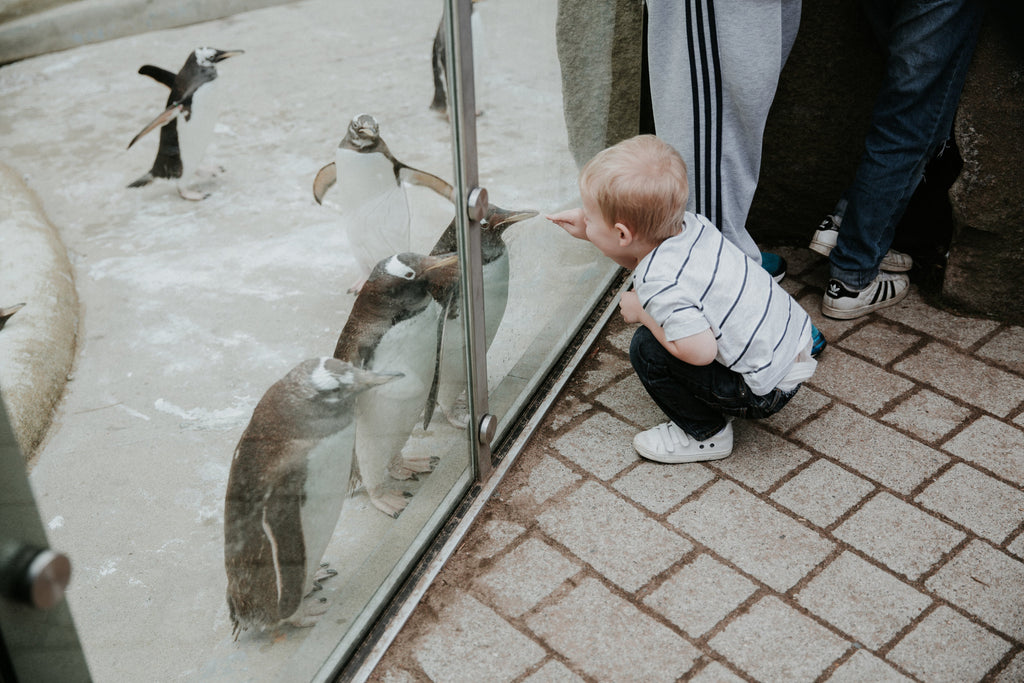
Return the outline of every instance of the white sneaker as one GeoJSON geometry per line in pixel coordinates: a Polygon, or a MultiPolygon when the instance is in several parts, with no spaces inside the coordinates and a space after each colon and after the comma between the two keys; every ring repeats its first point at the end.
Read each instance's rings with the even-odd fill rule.
{"type": "Polygon", "coordinates": [[[823,298],[821,310],[824,315],[831,318],[846,320],[862,316],[875,310],[891,306],[903,300],[909,292],[909,277],[903,274],[879,272],[875,279],[863,290],[857,291],[849,289],[839,280],[831,278],[823,298]]]}
{"type": "Polygon", "coordinates": [[[670,464],[687,463],[721,459],[730,455],[733,447],[733,432],[731,421],[719,432],[706,440],[697,442],[672,422],[668,421],[650,429],[636,434],[633,440],[634,449],[644,458],[657,462],[670,464]]]}
{"type": "MultiPolygon", "coordinates": [[[[822,222],[813,235],[809,248],[819,254],[828,257],[832,249],[836,246],[841,220],[829,214],[822,222]]],[[[913,264],[912,257],[907,254],[890,249],[886,253],[879,266],[880,270],[887,272],[906,272],[912,269],[913,264]]]]}

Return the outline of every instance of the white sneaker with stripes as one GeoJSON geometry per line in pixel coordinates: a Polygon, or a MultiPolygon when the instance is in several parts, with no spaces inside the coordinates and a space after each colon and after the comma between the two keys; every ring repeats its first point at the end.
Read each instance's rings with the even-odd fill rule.
{"type": "Polygon", "coordinates": [[[904,299],[909,292],[909,279],[907,275],[900,273],[879,272],[875,279],[865,288],[858,291],[850,289],[837,279],[830,280],[822,302],[822,313],[827,317],[846,320],[862,316],[876,310],[894,305],[904,299]]]}

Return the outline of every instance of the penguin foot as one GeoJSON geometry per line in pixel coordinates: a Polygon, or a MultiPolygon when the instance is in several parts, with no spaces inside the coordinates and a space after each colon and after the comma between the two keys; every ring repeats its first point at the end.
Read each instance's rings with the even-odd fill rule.
{"type": "Polygon", "coordinates": [[[410,491],[393,490],[379,490],[372,492],[368,492],[370,500],[374,506],[386,514],[396,519],[407,506],[409,501],[413,495],[410,491]]]}
{"type": "Polygon", "coordinates": [[[420,455],[406,456],[395,462],[389,467],[388,472],[391,477],[400,480],[406,480],[414,477],[418,474],[431,472],[439,460],[436,456],[420,455]]]}
{"type": "Polygon", "coordinates": [[[311,590],[304,596],[304,599],[309,598],[317,592],[322,590],[323,586],[321,582],[338,574],[337,570],[329,568],[329,563],[323,562],[313,577],[312,586],[311,590]]]}
{"type": "Polygon", "coordinates": [[[285,621],[291,625],[300,628],[308,628],[314,626],[322,615],[326,613],[329,607],[329,601],[322,597],[316,600],[304,602],[301,608],[294,614],[285,621]]]}
{"type": "Polygon", "coordinates": [[[205,199],[210,196],[210,194],[185,188],[179,185],[178,188],[179,195],[183,198],[190,201],[200,201],[205,199]]]}
{"type": "Polygon", "coordinates": [[[442,411],[450,424],[457,429],[464,430],[468,428],[470,419],[470,416],[468,412],[465,413],[457,411],[453,408],[449,409],[449,408],[442,407],[442,411]]]}

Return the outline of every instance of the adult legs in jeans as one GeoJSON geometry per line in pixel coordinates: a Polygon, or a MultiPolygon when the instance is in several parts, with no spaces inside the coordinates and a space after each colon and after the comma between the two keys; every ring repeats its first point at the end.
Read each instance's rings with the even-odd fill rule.
{"type": "Polygon", "coordinates": [[[716,361],[706,366],[689,365],[671,355],[657,340],[647,328],[640,326],[634,334],[630,346],[630,358],[635,371],[648,393],[671,421],[696,440],[704,441],[720,431],[727,423],[727,416],[753,418],[769,417],[783,407],[796,391],[784,392],[776,389],[764,396],[753,395],[740,374],[730,370],[716,361]]]}
{"type": "Polygon", "coordinates": [[[886,74],[873,111],[870,129],[865,140],[865,150],[853,182],[844,195],[846,205],[837,242],[830,255],[830,276],[857,290],[867,287],[877,276],[880,262],[893,241],[895,228],[922,177],[926,164],[948,138],[976,40],[981,17],[981,3],[976,0],[865,0],[864,5],[873,26],[887,50],[886,74]]]}

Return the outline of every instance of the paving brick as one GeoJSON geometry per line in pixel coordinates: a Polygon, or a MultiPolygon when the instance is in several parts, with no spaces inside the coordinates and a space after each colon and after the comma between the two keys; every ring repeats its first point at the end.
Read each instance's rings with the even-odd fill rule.
{"type": "Polygon", "coordinates": [[[481,529],[482,533],[474,537],[481,539],[474,547],[474,553],[480,558],[490,558],[502,550],[525,530],[524,526],[511,521],[500,519],[492,519],[485,523],[481,529]]]}
{"type": "Polygon", "coordinates": [[[966,421],[970,415],[970,410],[926,389],[906,399],[881,418],[886,422],[908,431],[924,441],[931,442],[939,440],[966,421]]]}
{"type": "Polygon", "coordinates": [[[871,649],[878,649],[892,638],[930,605],[933,600],[907,584],[849,552],[845,552],[828,566],[795,596],[798,603],[871,649]]]}
{"type": "Polygon", "coordinates": [[[970,356],[958,353],[941,343],[932,342],[916,353],[897,363],[895,369],[944,392],[1001,417],[1005,417],[1020,404],[1024,393],[1024,379],[1000,369],[986,364],[970,356]]]}
{"type": "Polygon", "coordinates": [[[834,530],[835,536],[883,563],[892,570],[913,580],[929,569],[946,553],[962,541],[965,535],[942,521],[883,491],[870,500],[852,516],[834,530]]]}
{"type": "Polygon", "coordinates": [[[598,413],[555,440],[552,444],[560,454],[602,479],[609,480],[638,458],[632,446],[632,439],[635,429],[629,425],[605,413],[598,413]]]}
{"type": "Polygon", "coordinates": [[[874,414],[890,401],[913,388],[914,384],[877,366],[861,360],[837,348],[821,357],[818,368],[814,376],[807,383],[811,386],[834,396],[840,396],[866,413],[874,414]]]}
{"type": "Polygon", "coordinates": [[[558,399],[553,405],[549,414],[550,428],[556,430],[561,429],[572,420],[594,407],[589,403],[582,400],[573,394],[568,392],[560,395],[558,399]]]}
{"type": "Polygon", "coordinates": [[[700,464],[670,465],[643,461],[613,484],[614,488],[655,513],[662,514],[672,508],[696,490],[715,478],[715,474],[705,466],[700,464]]]}
{"type": "Polygon", "coordinates": [[[855,331],[836,344],[841,347],[848,350],[855,351],[862,356],[866,357],[881,365],[886,365],[917,343],[922,338],[918,334],[905,331],[904,329],[883,321],[875,321],[855,331]]]}
{"type": "Polygon", "coordinates": [[[831,403],[831,399],[815,391],[807,385],[802,385],[798,391],[780,411],[768,418],[761,419],[761,423],[783,432],[788,431],[801,423],[809,417],[831,403]]]}
{"type": "Polygon", "coordinates": [[[529,471],[527,483],[511,495],[510,500],[523,500],[535,504],[543,503],[564,489],[580,480],[582,477],[552,457],[545,456],[529,471]]]}
{"type": "Polygon", "coordinates": [[[701,654],[692,644],[613,593],[596,579],[588,578],[560,601],[528,616],[525,621],[530,629],[580,670],[599,680],[669,681],[675,681],[686,673],[701,654]]]}
{"type": "Polygon", "coordinates": [[[585,395],[589,395],[606,387],[614,378],[631,369],[631,365],[628,359],[618,354],[602,352],[586,361],[586,370],[577,374],[580,381],[578,390],[585,395]]]}
{"type": "Polygon", "coordinates": [[[1021,456],[1024,451],[1024,431],[1002,423],[988,416],[982,416],[946,444],[944,448],[951,453],[991,471],[997,475],[1024,486],[1024,460],[1021,456]]]}
{"type": "MultiPolygon", "coordinates": [[[[796,300],[809,315],[812,321],[830,344],[834,344],[836,340],[861,321],[855,320],[837,320],[825,317],[820,312],[823,291],[823,290],[801,296],[796,300]]],[[[828,354],[827,349],[823,357],[828,354]]]]}
{"type": "Polygon", "coordinates": [[[834,549],[831,542],[730,482],[721,481],[716,483],[694,501],[685,504],[668,518],[670,523],[776,590],[786,591],[823,560],[834,549]]]}
{"type": "Polygon", "coordinates": [[[977,355],[997,361],[1020,374],[1024,374],[1024,327],[1010,326],[1005,329],[999,331],[995,336],[976,351],[977,355]]]}
{"type": "Polygon", "coordinates": [[[1013,541],[1007,545],[1007,551],[1020,558],[1024,558],[1024,533],[1020,533],[1013,541]]]}
{"type": "Polygon", "coordinates": [[[948,607],[941,606],[930,614],[898,643],[888,654],[888,659],[926,681],[938,683],[967,683],[980,680],[1009,650],[1010,643],[991,632],[975,624],[948,607]]]}
{"type": "Polygon", "coordinates": [[[811,454],[797,445],[762,429],[754,421],[736,420],[734,424],[734,450],[731,456],[725,459],[709,463],[710,466],[745,484],[758,492],[764,492],[791,471],[810,458],[811,454]]]}
{"type": "Polygon", "coordinates": [[[858,650],[854,655],[834,671],[832,675],[827,679],[827,683],[899,683],[908,682],[912,680],[897,671],[884,661],[864,650],[858,650]]]}
{"type": "Polygon", "coordinates": [[[631,373],[594,397],[595,401],[601,403],[624,419],[628,420],[647,429],[667,420],[664,413],[650,397],[635,373],[631,373]]]}
{"type": "Polygon", "coordinates": [[[934,449],[904,435],[887,426],[865,417],[845,406],[836,405],[808,424],[795,431],[793,436],[809,446],[828,456],[849,466],[861,474],[902,493],[909,493],[950,459],[934,449]]]}
{"type": "Polygon", "coordinates": [[[795,683],[814,680],[848,649],[849,643],[787,605],[775,596],[767,596],[751,607],[748,612],[735,620],[709,641],[709,645],[742,670],[764,683],[795,683]]]}
{"type": "Polygon", "coordinates": [[[538,517],[539,524],[544,531],[600,573],[628,591],[634,591],[644,585],[654,576],[671,566],[692,549],[692,544],[610,492],[595,481],[585,483],[563,501],[551,506],[538,517]]]}
{"type": "Polygon", "coordinates": [[[505,615],[517,617],[533,607],[568,578],[578,572],[580,565],[566,557],[546,543],[534,538],[528,538],[522,544],[500,559],[492,569],[477,579],[477,583],[490,598],[490,603],[505,615]]]}
{"type": "Polygon", "coordinates": [[[560,662],[556,660],[548,660],[538,671],[524,679],[524,683],[584,683],[584,679],[573,673],[570,669],[560,662]]]}
{"type": "Polygon", "coordinates": [[[1007,666],[1004,670],[999,673],[993,680],[993,683],[1019,683],[1024,680],[1024,652],[1017,655],[1007,666]]]}
{"type": "Polygon", "coordinates": [[[981,541],[973,541],[925,583],[928,588],[949,601],[1018,641],[1024,641],[1024,563],[989,546],[981,541]]]}
{"type": "Polygon", "coordinates": [[[821,527],[828,526],[875,489],[872,483],[855,475],[825,459],[818,459],[770,495],[772,499],[792,510],[802,517],[821,527]]]}
{"type": "Polygon", "coordinates": [[[520,676],[544,658],[546,654],[541,646],[514,628],[490,609],[465,593],[456,592],[452,600],[440,613],[440,621],[416,642],[414,657],[430,680],[473,683],[480,681],[510,681],[520,676]]]}
{"type": "Polygon", "coordinates": [[[1013,423],[1018,425],[1022,427],[1024,427],[1024,412],[1020,413],[1015,419],[1014,417],[1013,423]]]}
{"type": "Polygon", "coordinates": [[[969,347],[996,328],[1000,324],[990,320],[954,315],[928,305],[921,297],[916,287],[912,287],[910,294],[901,304],[879,311],[882,316],[901,323],[932,336],[963,348],[969,347]]]}
{"type": "Polygon", "coordinates": [[[757,591],[757,585],[733,570],[706,554],[702,554],[693,561],[683,566],[656,590],[644,599],[645,604],[659,612],[689,635],[696,638],[702,636],[757,591]]]}
{"type": "Polygon", "coordinates": [[[609,324],[607,333],[607,340],[611,347],[619,350],[628,356],[629,349],[632,338],[638,326],[634,324],[628,324],[624,322],[614,321],[609,324]],[[622,325],[621,329],[613,329],[617,325],[622,325]]]}
{"type": "Polygon", "coordinates": [[[744,683],[744,679],[732,672],[722,664],[716,661],[712,661],[697,674],[687,679],[689,683],[744,683]]]}
{"type": "Polygon", "coordinates": [[[1024,492],[978,471],[967,465],[958,463],[918,496],[915,501],[967,527],[980,536],[999,544],[1024,521],[1024,492]]]}

